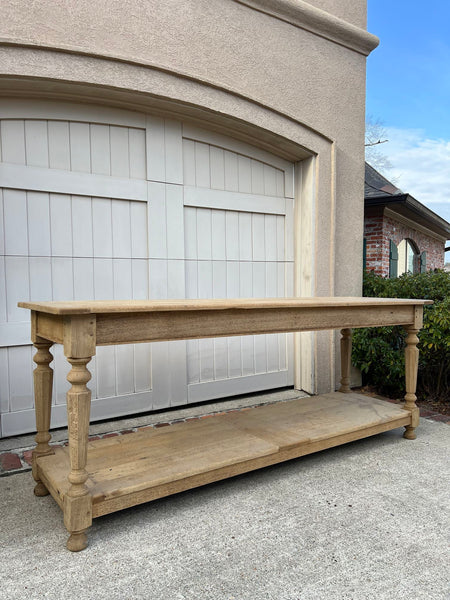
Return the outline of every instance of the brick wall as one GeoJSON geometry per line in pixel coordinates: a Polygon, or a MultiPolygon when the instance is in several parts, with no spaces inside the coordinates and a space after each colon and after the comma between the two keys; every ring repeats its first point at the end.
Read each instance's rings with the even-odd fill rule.
{"type": "Polygon", "coordinates": [[[365,216],[364,223],[364,236],[366,239],[366,268],[372,270],[385,277],[389,277],[389,252],[390,240],[393,240],[397,246],[406,238],[413,240],[417,246],[421,254],[425,250],[427,254],[427,259],[426,266],[428,271],[437,268],[442,269],[444,266],[444,254],[445,242],[441,242],[436,239],[417,230],[380,213],[365,216]]]}

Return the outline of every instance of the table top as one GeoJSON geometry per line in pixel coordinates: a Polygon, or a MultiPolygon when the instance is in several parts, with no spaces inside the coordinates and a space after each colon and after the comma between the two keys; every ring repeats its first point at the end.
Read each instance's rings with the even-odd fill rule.
{"type": "Polygon", "coordinates": [[[349,297],[319,297],[297,298],[259,298],[237,299],[191,299],[157,300],[115,300],[47,302],[18,302],[19,307],[38,312],[57,315],[102,314],[109,313],[129,313],[203,310],[210,311],[214,310],[253,309],[312,308],[358,307],[400,306],[432,304],[433,300],[419,299],[349,297]]]}

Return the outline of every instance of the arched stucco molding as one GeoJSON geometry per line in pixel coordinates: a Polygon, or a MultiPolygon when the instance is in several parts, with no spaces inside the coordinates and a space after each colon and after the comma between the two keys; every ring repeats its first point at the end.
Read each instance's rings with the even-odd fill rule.
{"type": "Polygon", "coordinates": [[[214,124],[229,118],[227,127],[233,128],[232,119],[236,120],[235,133],[238,137],[248,133],[242,130],[242,124],[254,124],[259,132],[252,143],[264,144],[271,136],[279,154],[289,154],[292,159],[305,158],[311,151],[316,153],[314,139],[319,138],[332,142],[327,135],[293,116],[256,100],[210,82],[190,77],[156,67],[113,58],[97,57],[83,53],[32,47],[0,45],[0,95],[29,94],[68,99],[78,97],[94,101],[122,104],[126,108],[135,107],[140,110],[151,105],[154,110],[166,111],[165,103],[171,103],[169,110],[172,114],[176,113],[176,103],[182,103],[181,113],[185,115],[191,112],[193,119],[200,108],[202,113],[198,118],[214,124]],[[291,135],[299,127],[302,131],[302,140],[291,135]],[[275,137],[278,133],[283,143],[276,144],[275,137]],[[138,98],[136,94],[145,94],[145,98],[138,98]],[[302,152],[302,146],[309,149],[302,152]]]}
{"type": "Polygon", "coordinates": [[[234,0],[237,2],[320,36],[366,56],[379,45],[379,40],[376,36],[338,17],[313,6],[309,3],[302,0],[234,0]]]}

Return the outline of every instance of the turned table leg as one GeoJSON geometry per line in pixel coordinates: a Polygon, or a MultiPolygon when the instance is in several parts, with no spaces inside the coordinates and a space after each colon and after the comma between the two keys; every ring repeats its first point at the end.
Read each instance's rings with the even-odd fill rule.
{"type": "Polygon", "coordinates": [[[84,549],[87,545],[86,531],[92,523],[92,499],[85,483],[88,477],[86,469],[91,393],[86,384],[92,376],[86,366],[92,357],[80,358],[67,357],[72,366],[67,378],[72,387],[67,393],[67,403],[70,463],[71,469],[68,478],[71,485],[64,499],[64,523],[70,534],[67,543],[67,548],[72,551],[79,551],[84,549]]]}
{"type": "Polygon", "coordinates": [[[44,496],[49,494],[48,490],[40,479],[38,474],[37,457],[54,454],[54,450],[50,447],[49,442],[51,438],[49,431],[50,427],[53,377],[53,369],[49,366],[53,358],[50,349],[53,342],[42,339],[34,341],[34,345],[37,351],[33,359],[37,366],[33,373],[34,385],[36,427],[37,433],[35,439],[37,445],[32,454],[32,474],[36,484],[34,491],[35,496],[44,496]]]}
{"type": "Polygon", "coordinates": [[[411,424],[405,427],[404,438],[412,440],[416,438],[415,429],[419,423],[419,409],[416,405],[417,398],[415,394],[416,390],[419,352],[417,345],[419,341],[417,334],[419,330],[413,327],[408,327],[407,332],[405,355],[405,373],[406,391],[404,409],[410,411],[413,418],[411,424]]]}
{"type": "Polygon", "coordinates": [[[347,393],[351,391],[350,386],[351,355],[352,351],[352,329],[346,328],[341,330],[340,351],[341,349],[341,376],[339,392],[347,393]]]}

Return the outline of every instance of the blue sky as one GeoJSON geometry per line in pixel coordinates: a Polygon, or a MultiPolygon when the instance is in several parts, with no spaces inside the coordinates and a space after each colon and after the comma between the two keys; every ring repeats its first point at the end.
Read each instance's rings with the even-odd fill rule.
{"type": "Polygon", "coordinates": [[[435,0],[425,3],[414,0],[368,0],[368,30],[380,38],[380,45],[369,55],[367,63],[367,96],[366,111],[373,119],[382,121],[387,131],[388,142],[377,147],[392,163],[393,169],[383,172],[385,176],[395,180],[397,186],[410,194],[450,222],[450,0],[435,0]]]}

